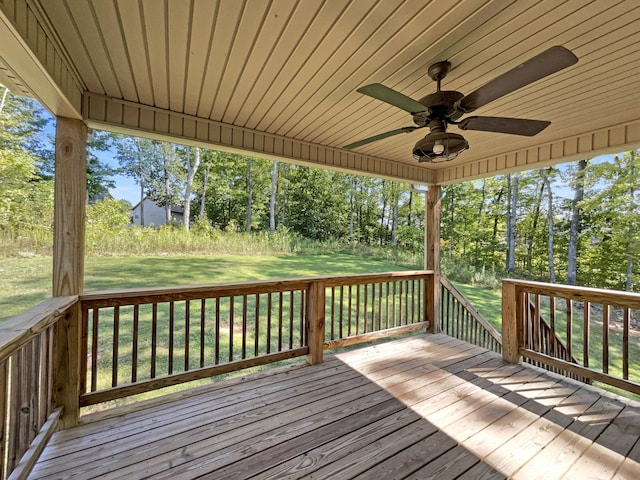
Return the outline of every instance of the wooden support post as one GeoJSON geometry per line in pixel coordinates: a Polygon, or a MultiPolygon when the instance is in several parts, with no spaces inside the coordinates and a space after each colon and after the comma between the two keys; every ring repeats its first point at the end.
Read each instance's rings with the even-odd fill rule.
{"type": "Polygon", "coordinates": [[[82,292],[84,279],[85,217],[86,193],[86,167],[87,127],[82,121],[58,116],[56,129],[55,176],[54,222],[53,257],[53,296],[61,296],[76,295],[82,292]]]}
{"type": "Polygon", "coordinates": [[[310,365],[319,364],[323,362],[325,328],[325,289],[324,282],[320,281],[315,281],[310,284],[308,292],[306,317],[307,339],[309,350],[307,357],[307,361],[310,365]]]}
{"type": "MultiPolygon", "coordinates": [[[[84,274],[85,222],[86,188],[86,167],[87,127],[82,121],[58,116],[56,127],[54,222],[53,269],[53,296],[77,295],[83,292],[84,274]]],[[[62,428],[69,428],[76,425],[79,417],[79,385],[80,369],[81,315],[79,302],[68,311],[56,326],[54,341],[54,407],[63,406],[61,421],[62,428]]]]}
{"type": "Polygon", "coordinates": [[[441,212],[441,185],[434,185],[429,187],[426,197],[425,228],[425,269],[433,271],[433,275],[427,279],[426,284],[425,300],[427,305],[426,318],[429,322],[429,333],[438,333],[440,330],[439,322],[440,316],[440,232],[441,212]]]}
{"type": "Polygon", "coordinates": [[[504,360],[511,363],[522,363],[522,357],[520,352],[522,329],[518,327],[518,322],[523,321],[520,317],[522,313],[521,303],[518,299],[518,293],[516,289],[516,285],[506,280],[502,283],[502,348],[504,360]]]}

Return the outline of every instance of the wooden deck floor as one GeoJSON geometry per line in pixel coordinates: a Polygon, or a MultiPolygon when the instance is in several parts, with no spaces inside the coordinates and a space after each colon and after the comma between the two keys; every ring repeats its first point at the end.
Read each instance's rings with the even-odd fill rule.
{"type": "Polygon", "coordinates": [[[443,335],[419,335],[329,356],[324,364],[311,367],[288,368],[220,383],[115,416],[98,420],[55,434],[30,478],[154,478],[279,479],[308,478],[357,479],[542,478],[640,478],[640,403],[624,400],[589,386],[563,380],[534,368],[504,363],[498,355],[443,335]]]}

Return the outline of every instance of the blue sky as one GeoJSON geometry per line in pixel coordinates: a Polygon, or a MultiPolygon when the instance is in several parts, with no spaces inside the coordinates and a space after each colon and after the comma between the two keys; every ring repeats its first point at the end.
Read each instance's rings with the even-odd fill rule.
{"type": "MultiPolygon", "coordinates": [[[[136,205],[140,200],[140,188],[132,178],[122,175],[117,175],[112,177],[116,185],[116,187],[110,190],[111,195],[118,200],[128,200],[132,205],[136,205]]],[[[99,160],[114,168],[119,168],[118,162],[114,157],[114,153],[110,151],[105,152],[97,152],[97,156],[99,160]]]]}

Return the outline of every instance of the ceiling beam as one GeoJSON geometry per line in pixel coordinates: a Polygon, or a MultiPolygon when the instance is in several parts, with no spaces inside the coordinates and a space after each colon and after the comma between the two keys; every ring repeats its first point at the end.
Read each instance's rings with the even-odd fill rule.
{"type": "Polygon", "coordinates": [[[438,171],[436,184],[448,184],[529,169],[542,168],[560,163],[592,158],[601,155],[612,154],[640,148],[640,121],[633,121],[604,129],[566,137],[559,140],[542,144],[532,148],[512,152],[450,167],[438,171]]]}
{"type": "Polygon", "coordinates": [[[152,138],[236,153],[249,154],[268,159],[279,160],[369,176],[392,179],[424,185],[433,184],[435,180],[435,173],[417,164],[411,165],[334,148],[206,119],[89,93],[84,95],[83,108],[84,119],[90,127],[152,138]]]}

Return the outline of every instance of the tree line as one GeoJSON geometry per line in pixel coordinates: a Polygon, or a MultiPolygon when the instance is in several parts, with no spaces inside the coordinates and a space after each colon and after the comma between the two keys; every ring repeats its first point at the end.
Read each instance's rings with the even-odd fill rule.
{"type": "Polygon", "coordinates": [[[564,165],[483,179],[444,187],[442,224],[443,256],[459,268],[468,267],[461,273],[471,276],[480,272],[491,271],[500,276],[509,275],[545,281],[624,290],[638,290],[640,243],[636,226],[639,220],[638,197],[640,182],[638,175],[640,156],[638,151],[628,151],[606,159],[586,159],[564,165]]]}
{"type": "MultiPolygon", "coordinates": [[[[224,231],[273,232],[277,230],[319,241],[339,241],[346,245],[375,245],[416,253],[423,251],[424,197],[408,185],[392,180],[373,178],[140,138],[95,131],[88,145],[87,186],[89,204],[107,195],[116,173],[131,176],[140,187],[140,198],[149,197],[169,210],[172,205],[184,206],[184,228],[213,229],[224,231]],[[118,162],[118,167],[99,161],[98,153],[110,150],[118,162]]],[[[638,151],[629,151],[608,159],[586,159],[558,166],[443,186],[441,232],[443,269],[449,275],[465,281],[515,276],[547,281],[637,291],[640,244],[638,240],[638,151]]],[[[0,90],[0,232],[6,237],[28,230],[50,230],[53,217],[53,140],[43,135],[48,121],[45,112],[33,100],[12,96],[3,86],[0,90]]]]}

